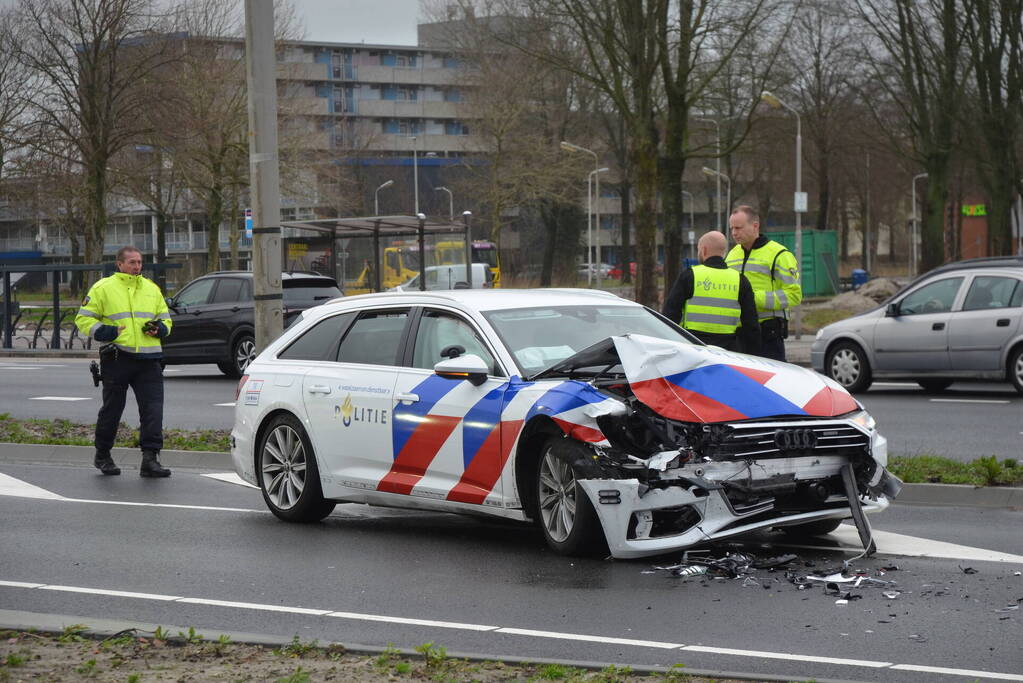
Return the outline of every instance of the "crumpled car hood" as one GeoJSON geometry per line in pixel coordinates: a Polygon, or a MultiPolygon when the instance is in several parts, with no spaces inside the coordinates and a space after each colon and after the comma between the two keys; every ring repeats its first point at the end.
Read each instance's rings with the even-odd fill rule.
{"type": "Polygon", "coordinates": [[[726,351],[717,347],[698,346],[639,335],[610,337],[631,387],[637,399],[662,416],[675,420],[704,423],[785,416],[809,416],[832,417],[855,411],[859,406],[848,392],[834,381],[810,370],[778,361],[726,351]]]}

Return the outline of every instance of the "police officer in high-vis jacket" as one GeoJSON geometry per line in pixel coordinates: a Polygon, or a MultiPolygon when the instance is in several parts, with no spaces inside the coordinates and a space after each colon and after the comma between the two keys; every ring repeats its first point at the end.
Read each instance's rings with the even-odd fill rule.
{"type": "Polygon", "coordinates": [[[727,265],[745,275],[751,283],[754,292],[761,333],[762,347],[761,356],[785,361],[784,339],[788,336],[788,310],[801,302],[802,296],[798,266],[794,255],[782,245],[760,234],[759,216],[752,207],[743,205],[737,207],[730,216],[730,227],[733,238],[737,243],[726,256],[727,265]]]}
{"type": "Polygon", "coordinates": [[[162,415],[163,411],[162,339],[170,333],[171,321],[163,294],[155,283],[141,276],[142,255],[134,246],[124,246],[117,252],[116,263],[118,271],[96,282],[86,296],[75,320],[79,332],[104,344],[99,355],[103,382],[103,402],[96,423],[94,465],[105,475],[119,475],[121,470],[115,465],[110,453],[125,404],[127,388],[132,387],[140,413],[140,445],[142,452],[140,475],[144,477],[167,477],[172,473],[158,462],[158,454],[163,445],[162,415]]]}
{"type": "Polygon", "coordinates": [[[760,334],[753,291],[748,280],[736,271],[728,268],[724,259],[728,243],[722,233],[714,231],[703,234],[698,243],[698,254],[701,264],[683,270],[665,300],[663,314],[689,331],[706,343],[754,354],[760,353],[760,334]]]}

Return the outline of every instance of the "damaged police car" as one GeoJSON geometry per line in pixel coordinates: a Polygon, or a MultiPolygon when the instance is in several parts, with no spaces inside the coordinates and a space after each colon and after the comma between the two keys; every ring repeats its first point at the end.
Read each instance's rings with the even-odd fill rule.
{"type": "Polygon", "coordinates": [[[566,555],[608,551],[618,559],[655,555],[772,526],[808,534],[827,533],[852,516],[869,551],[872,541],[864,513],[884,510],[901,485],[887,470],[887,444],[866,412],[839,384],[807,369],[704,345],[645,307],[602,292],[552,289],[370,294],[338,300],[309,310],[252,362],[239,384],[231,452],[238,475],[261,489],[268,508],[280,519],[296,522],[320,521],[340,502],[488,515],[537,523],[551,548],[566,555]]]}

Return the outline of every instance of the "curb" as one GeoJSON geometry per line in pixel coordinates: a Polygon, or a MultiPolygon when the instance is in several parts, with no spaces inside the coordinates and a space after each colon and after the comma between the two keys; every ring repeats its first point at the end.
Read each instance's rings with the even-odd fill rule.
{"type": "MultiPolygon", "coordinates": [[[[936,506],[1023,509],[1023,487],[980,487],[950,484],[904,484],[895,504],[936,506]]],[[[93,447],[60,445],[0,443],[0,462],[63,464],[91,464],[94,453],[93,447]]],[[[160,461],[164,466],[197,469],[234,471],[231,454],[220,452],[161,450],[160,461]]],[[[115,448],[110,453],[120,467],[136,467],[142,462],[139,449],[115,448]]]]}
{"type": "MultiPolygon", "coordinates": [[[[97,618],[6,610],[0,609],[0,629],[38,632],[60,635],[68,625],[84,625],[83,637],[101,640],[133,630],[151,634],[159,627],[168,633],[188,633],[189,627],[97,618]]],[[[538,665],[555,664],[594,671],[600,671],[610,666],[622,666],[621,663],[493,655],[448,651],[448,658],[478,662],[500,662],[516,665],[538,665]]],[[[293,638],[244,632],[237,632],[192,626],[196,632],[205,631],[212,636],[197,635],[203,642],[217,642],[214,638],[227,635],[232,645],[255,645],[267,647],[283,647],[293,643],[293,638]]],[[[683,671],[688,676],[702,677],[713,680],[720,679],[782,683],[792,681],[792,676],[732,672],[720,670],[700,670],[686,667],[683,671]]],[[[343,647],[347,655],[370,656],[398,652],[402,657],[421,660],[426,656],[410,649],[337,642],[316,643],[317,648],[343,647]]],[[[671,668],[636,664],[627,666],[633,671],[642,674],[666,674],[679,671],[671,668]]],[[[813,678],[819,683],[853,683],[842,679],[813,678]]],[[[169,642],[179,641],[179,637],[170,637],[169,642]]]]}

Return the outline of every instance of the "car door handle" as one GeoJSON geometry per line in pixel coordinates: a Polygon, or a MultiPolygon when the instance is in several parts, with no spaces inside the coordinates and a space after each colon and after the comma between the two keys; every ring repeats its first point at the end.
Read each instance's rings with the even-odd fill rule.
{"type": "Polygon", "coordinates": [[[1000,327],[1004,327],[1009,326],[1011,320],[1007,319],[998,319],[996,323],[996,326],[1000,327]]]}
{"type": "Polygon", "coordinates": [[[943,330],[945,327],[945,323],[943,322],[935,322],[932,326],[932,330],[936,330],[937,331],[943,330]]]}
{"type": "Polygon", "coordinates": [[[408,393],[396,393],[395,398],[399,401],[412,403],[420,401],[418,394],[408,393]]]}
{"type": "Polygon", "coordinates": [[[331,390],[330,385],[318,384],[308,386],[308,392],[312,394],[331,394],[331,390]]]}
{"type": "Polygon", "coordinates": [[[236,306],[235,306],[230,309],[233,312],[238,312],[240,309],[240,307],[236,306]]]}

